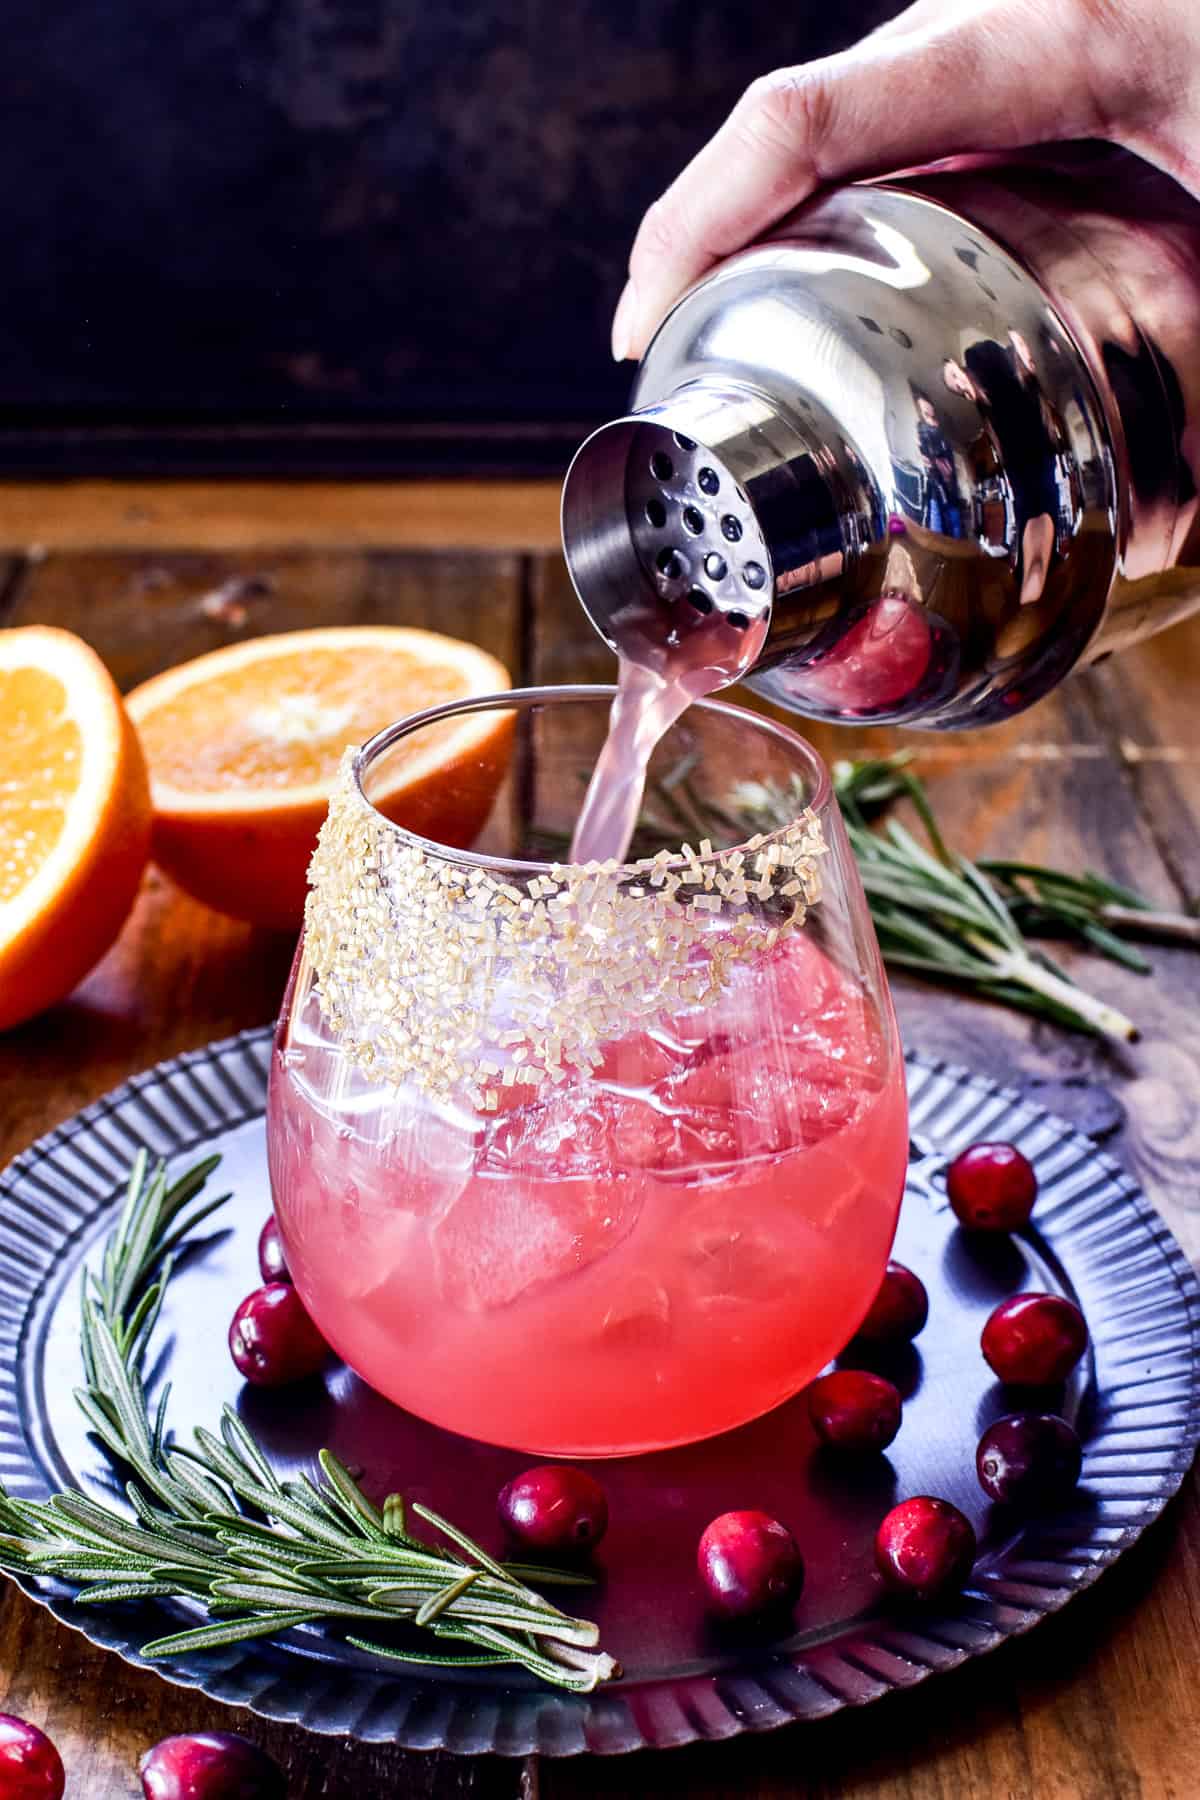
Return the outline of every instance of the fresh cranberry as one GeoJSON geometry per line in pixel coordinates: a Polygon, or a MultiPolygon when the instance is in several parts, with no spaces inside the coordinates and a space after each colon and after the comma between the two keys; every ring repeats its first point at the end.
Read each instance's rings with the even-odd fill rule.
{"type": "Polygon", "coordinates": [[[990,1232],[1010,1232],[1028,1224],[1038,1193],[1037,1177],[1030,1161],[1014,1145],[1000,1142],[972,1144],[950,1163],[947,1173],[947,1193],[958,1222],[971,1230],[990,1232]]]}
{"type": "Polygon", "coordinates": [[[273,1213],[263,1226],[258,1242],[258,1262],[264,1281],[268,1283],[281,1282],[291,1283],[291,1277],[276,1217],[273,1213]]]}
{"type": "Polygon", "coordinates": [[[308,1315],[293,1285],[276,1281],[253,1291],[238,1307],[230,1327],[229,1342],[232,1358],[244,1378],[255,1385],[274,1387],[295,1382],[315,1374],[328,1357],[328,1346],[308,1315]]]}
{"type": "Polygon", "coordinates": [[[163,1740],[142,1757],[139,1768],[145,1800],[286,1800],[285,1778],[277,1763],[260,1748],[237,1734],[217,1731],[173,1736],[163,1740]]]}
{"type": "Polygon", "coordinates": [[[994,1310],[982,1331],[981,1346],[984,1357],[998,1378],[1007,1383],[1025,1386],[1048,1386],[1064,1380],[1081,1358],[1088,1344],[1088,1329],[1077,1305],[1057,1295],[1024,1293],[1009,1298],[994,1310]]]}
{"type": "Polygon", "coordinates": [[[825,1444],[844,1450],[862,1452],[882,1451],[896,1437],[901,1421],[901,1399],[897,1388],[882,1376],[862,1371],[845,1369],[835,1371],[816,1380],[807,1392],[809,1413],[816,1432],[825,1444]]]}
{"type": "Polygon", "coordinates": [[[899,1594],[925,1602],[961,1587],[972,1569],[976,1552],[976,1536],[967,1518],[952,1504],[936,1497],[920,1496],[899,1503],[883,1518],[875,1538],[875,1563],[886,1585],[899,1594]]]}
{"type": "Polygon", "coordinates": [[[0,1800],[61,1800],[65,1785],[65,1772],[59,1753],[52,1742],[38,1727],[13,1715],[0,1714],[0,1800]]]}
{"type": "Polygon", "coordinates": [[[988,1427],[979,1441],[976,1456],[977,1477],[985,1493],[996,1502],[1028,1510],[1052,1507],[1065,1499],[1077,1485],[1082,1468],[1082,1447],[1078,1435],[1068,1422],[1053,1414],[1025,1413],[1005,1416],[988,1427]]]}
{"type": "Polygon", "coordinates": [[[795,1602],[803,1586],[804,1564],[793,1536],[783,1524],[758,1510],[728,1511],[711,1522],[700,1538],[696,1562],[713,1610],[727,1618],[741,1618],[781,1611],[795,1602]]]}
{"type": "Polygon", "coordinates": [[[602,1487],[592,1476],[581,1470],[565,1465],[542,1465],[530,1468],[507,1483],[498,1496],[497,1507],[501,1521],[513,1537],[529,1548],[554,1553],[589,1550],[602,1540],[608,1525],[608,1504],[602,1487]]]}
{"type": "Polygon", "coordinates": [[[915,1273],[899,1262],[889,1261],[882,1284],[856,1335],[873,1343],[906,1343],[916,1337],[927,1323],[929,1306],[927,1292],[923,1283],[915,1273]]]}

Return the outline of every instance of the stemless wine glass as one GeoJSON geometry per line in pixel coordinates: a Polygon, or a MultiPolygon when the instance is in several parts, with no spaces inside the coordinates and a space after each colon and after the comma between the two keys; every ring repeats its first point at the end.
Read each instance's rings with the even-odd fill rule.
{"type": "Polygon", "coordinates": [[[522,690],[435,709],[391,726],[346,762],[314,862],[306,922],[278,1034],[269,1092],[269,1159],[278,1219],[296,1286],[330,1343],[368,1383],[407,1409],[462,1434],[543,1453],[584,1457],[628,1453],[692,1441],[749,1420],[796,1393],[851,1337],[878,1289],[895,1229],[907,1157],[906,1098],[895,1022],[869,914],[823,764],[799,736],[770,720],[715,701],[696,704],[662,741],[651,762],[642,819],[627,865],[564,866],[571,829],[604,736],[612,688],[522,690]],[[411,834],[386,816],[415,767],[428,769],[435,736],[444,772],[436,787],[442,827],[492,811],[469,852],[411,834]]]}

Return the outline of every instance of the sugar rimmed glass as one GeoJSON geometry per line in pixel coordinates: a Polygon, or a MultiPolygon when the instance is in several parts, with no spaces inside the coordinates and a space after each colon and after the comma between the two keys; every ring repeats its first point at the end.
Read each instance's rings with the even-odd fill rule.
{"type": "Polygon", "coordinates": [[[383,731],[346,764],[314,864],[314,887],[275,1045],[267,1137],[276,1210],[296,1286],[330,1342],[362,1377],[401,1406],[457,1432],[543,1454],[603,1457],[692,1441],[752,1419],[798,1391],[850,1338],[878,1289],[895,1228],[908,1149],[903,1067],[890,999],[860,883],[822,761],[792,730],[714,700],[695,704],[655,750],[633,862],[582,871],[559,864],[604,736],[612,688],[529,689],[434,709],[383,731]],[[407,793],[424,792],[424,838],[389,821],[407,793]]]}

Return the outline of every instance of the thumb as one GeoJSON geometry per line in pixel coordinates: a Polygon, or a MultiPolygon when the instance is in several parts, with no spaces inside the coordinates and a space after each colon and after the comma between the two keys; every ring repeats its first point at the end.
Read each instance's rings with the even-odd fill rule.
{"type": "MultiPolygon", "coordinates": [[[[748,89],[721,128],[646,213],[631,250],[630,277],[613,322],[613,352],[617,360],[641,354],[662,316],[685,289],[724,258],[751,242],[825,182],[851,176],[880,174],[959,153],[1004,149],[1061,138],[1102,134],[1101,109],[1112,116],[1111,87],[1123,85],[1119,72],[1105,85],[1082,16],[1086,9],[1044,7],[1043,0],[990,0],[985,6],[933,17],[922,4],[850,51],[760,78],[748,89]]],[[[1101,53],[1117,64],[1111,44],[1101,53]]]]}

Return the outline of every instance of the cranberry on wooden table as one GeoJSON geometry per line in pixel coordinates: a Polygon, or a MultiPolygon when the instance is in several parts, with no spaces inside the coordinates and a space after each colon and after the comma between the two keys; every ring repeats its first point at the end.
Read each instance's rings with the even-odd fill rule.
{"type": "Polygon", "coordinates": [[[976,1464],[978,1479],[985,1494],[998,1503],[1032,1511],[1049,1508],[1061,1503],[1076,1488],[1082,1468],[1082,1447],[1078,1434],[1067,1421],[1053,1414],[1023,1412],[996,1420],[983,1434],[977,1447],[976,1464]]]}
{"type": "Polygon", "coordinates": [[[968,1229],[984,1232],[1007,1232],[1019,1229],[1029,1222],[1039,1189],[1033,1166],[1020,1150],[1008,1143],[984,1143],[969,1146],[950,1163],[947,1173],[947,1190],[950,1204],[959,1222],[968,1229]]]}
{"type": "Polygon", "coordinates": [[[229,1344],[233,1359],[243,1377],[252,1384],[268,1387],[283,1386],[310,1377],[320,1369],[328,1357],[328,1346],[309,1316],[295,1288],[289,1283],[272,1282],[250,1293],[237,1308],[230,1327],[229,1344]]]}
{"type": "Polygon", "coordinates": [[[139,1766],[144,1800],[286,1800],[286,1785],[282,1770],[268,1754],[237,1733],[205,1732],[172,1736],[160,1742],[143,1756],[139,1766]]]}
{"type": "Polygon", "coordinates": [[[1088,1344],[1088,1329],[1079,1308],[1065,1297],[1041,1293],[1026,1293],[1013,1296],[994,1309],[983,1329],[980,1346],[986,1361],[1000,1380],[1013,1385],[1037,1387],[1055,1385],[1065,1379],[1080,1360],[1088,1344]]]}
{"type": "Polygon", "coordinates": [[[919,1334],[927,1322],[929,1308],[928,1295],[923,1283],[913,1271],[897,1261],[889,1261],[879,1290],[856,1335],[861,1339],[878,1344],[901,1344],[909,1342],[919,1334]]]}
{"type": "Polygon", "coordinates": [[[894,1384],[877,1374],[842,1368],[815,1380],[808,1390],[808,1410],[816,1433],[825,1444],[841,1450],[857,1452],[880,1452],[893,1441],[900,1427],[902,1410],[900,1394],[894,1384]]]}
{"type": "Polygon", "coordinates": [[[918,1496],[899,1503],[883,1519],[876,1533],[875,1564],[886,1586],[896,1594],[923,1602],[940,1598],[962,1587],[973,1567],[976,1551],[976,1536],[968,1519],[953,1504],[934,1496],[918,1496]]]}
{"type": "Polygon", "coordinates": [[[550,1553],[579,1552],[593,1548],[605,1534],[608,1522],[608,1503],[600,1484],[586,1472],[566,1465],[533,1466],[507,1483],[498,1496],[497,1509],[501,1520],[512,1537],[531,1549],[550,1553]]]}
{"type": "Polygon", "coordinates": [[[273,1213],[264,1224],[258,1242],[258,1258],[260,1270],[265,1283],[290,1282],[291,1277],[276,1217],[273,1213]]]}
{"type": "Polygon", "coordinates": [[[702,1534],[697,1551],[697,1567],[713,1611],[730,1620],[782,1612],[798,1598],[804,1581],[804,1564],[792,1533],[779,1521],[758,1510],[729,1511],[713,1520],[702,1534]]]}
{"type": "Polygon", "coordinates": [[[62,1800],[65,1784],[64,1767],[56,1747],[38,1727],[13,1715],[0,1714],[0,1800],[62,1800]]]}

